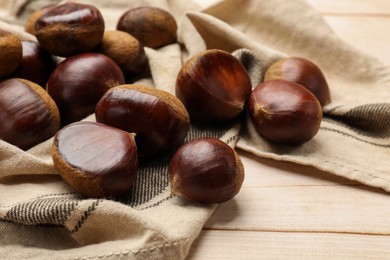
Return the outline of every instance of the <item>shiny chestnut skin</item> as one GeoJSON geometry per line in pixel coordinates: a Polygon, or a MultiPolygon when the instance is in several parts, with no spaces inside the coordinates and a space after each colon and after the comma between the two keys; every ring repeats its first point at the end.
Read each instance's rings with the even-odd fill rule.
{"type": "Polygon", "coordinates": [[[52,137],[59,130],[60,122],[59,113],[55,103],[43,88],[36,84],[27,80],[15,78],[0,81],[0,139],[12,144],[24,150],[26,150],[52,137]]]}
{"type": "Polygon", "coordinates": [[[139,40],[145,47],[156,48],[162,47],[176,42],[177,25],[173,16],[168,12],[158,8],[143,6],[145,7],[140,7],[129,10],[122,15],[119,20],[117,26],[117,30],[123,31],[127,32],[139,40]]]}
{"type": "Polygon", "coordinates": [[[129,34],[122,31],[114,30],[112,31],[106,31],[101,42],[97,48],[97,52],[101,53],[109,57],[115,61],[121,68],[128,82],[132,81],[136,78],[147,72],[147,67],[148,63],[146,55],[144,49],[142,45],[136,38],[129,34]]]}
{"type": "Polygon", "coordinates": [[[176,148],[184,142],[190,127],[190,121],[188,113],[182,103],[173,95],[165,91],[150,87],[129,84],[115,87],[107,91],[97,104],[95,112],[97,122],[104,123],[131,133],[135,133],[138,152],[141,157],[148,157],[162,154],[176,148]]]}
{"type": "Polygon", "coordinates": [[[229,53],[221,50],[207,50],[194,56],[183,65],[177,77],[176,84],[176,95],[183,103],[186,107],[192,119],[200,121],[215,122],[223,122],[228,121],[238,116],[243,111],[248,98],[251,92],[251,82],[248,73],[238,59],[229,53]]]}
{"type": "Polygon", "coordinates": [[[72,1],[67,1],[67,2],[50,7],[43,15],[39,17],[35,24],[35,34],[42,47],[49,52],[54,55],[65,57],[77,54],[91,51],[101,42],[105,27],[103,18],[99,10],[95,7],[91,5],[77,3],[72,1]]]}
{"type": "Polygon", "coordinates": [[[119,66],[111,59],[103,54],[95,53],[84,53],[67,58],[58,65],[49,78],[47,85],[47,90],[49,94],[55,101],[60,111],[62,124],[68,124],[82,119],[93,113],[97,103],[107,90],[118,85],[124,84],[124,76],[119,66]]]}
{"type": "Polygon", "coordinates": [[[31,41],[21,41],[23,50],[22,55],[22,59],[16,71],[14,72],[13,77],[23,78],[31,81],[36,83],[42,87],[45,88],[47,82],[50,75],[55,68],[57,64],[53,56],[42,48],[40,47],[39,43],[31,41]]]}
{"type": "Polygon", "coordinates": [[[301,85],[289,81],[281,80],[269,80],[260,84],[255,88],[250,96],[248,104],[250,116],[255,128],[258,133],[273,142],[288,145],[299,145],[309,141],[315,136],[319,129],[322,118],[322,109],[320,104],[316,97],[307,89],[301,85]]]}
{"type": "Polygon", "coordinates": [[[177,150],[170,163],[170,185],[172,193],[192,201],[203,203],[222,203],[228,201],[238,194],[241,188],[244,178],[244,167],[238,154],[229,146],[220,140],[213,138],[200,138],[187,143],[177,150]]]}
{"type": "Polygon", "coordinates": [[[55,135],[52,147],[53,162],[56,169],[65,182],[69,184],[75,191],[85,196],[90,197],[118,196],[129,190],[136,178],[138,161],[137,158],[137,150],[133,135],[112,127],[94,122],[81,121],[68,125],[63,128],[55,135]]]}
{"type": "Polygon", "coordinates": [[[14,35],[6,31],[0,29],[0,78],[4,78],[12,74],[16,70],[19,65],[22,58],[22,45],[20,40],[14,35]]]}
{"type": "Polygon", "coordinates": [[[270,66],[267,70],[265,74],[265,81],[278,79],[290,81],[297,83],[302,85],[311,91],[317,98],[321,104],[323,106],[331,102],[330,91],[327,82],[324,75],[318,66],[306,59],[298,57],[287,57],[279,60],[270,66]]]}

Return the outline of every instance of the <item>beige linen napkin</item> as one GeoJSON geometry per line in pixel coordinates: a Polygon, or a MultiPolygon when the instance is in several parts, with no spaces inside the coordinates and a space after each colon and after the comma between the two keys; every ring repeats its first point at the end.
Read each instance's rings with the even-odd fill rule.
{"type": "MultiPolygon", "coordinates": [[[[263,70],[280,57],[291,55],[306,57],[321,67],[328,79],[332,94],[332,103],[325,107],[325,119],[317,136],[308,143],[298,147],[286,147],[269,143],[254,132],[250,120],[246,119],[239,136],[240,122],[216,127],[193,125],[187,140],[203,136],[213,136],[221,139],[233,146],[237,143],[239,147],[260,156],[306,164],[370,185],[390,190],[390,164],[389,159],[390,137],[390,92],[389,85],[390,71],[384,65],[343,42],[334,34],[321,17],[304,2],[299,0],[287,1],[278,0],[268,1],[223,1],[201,12],[198,6],[187,1],[135,1],[121,0],[115,1],[91,0],[87,1],[101,8],[108,29],[114,29],[117,19],[127,9],[140,5],[152,5],[171,11],[178,21],[180,45],[174,44],[158,50],[146,49],[153,78],[140,80],[144,84],[173,92],[176,75],[182,64],[187,58],[204,49],[217,48],[233,52],[250,71],[253,87],[261,81],[263,70]]],[[[170,195],[167,167],[170,155],[141,165],[135,187],[119,199],[86,199],[75,193],[59,178],[52,165],[50,153],[51,139],[25,152],[0,140],[0,239],[1,257],[8,259],[36,258],[43,259],[182,259],[186,257],[190,246],[199,233],[203,225],[216,206],[195,204],[170,195]]],[[[22,25],[24,21],[33,10],[54,1],[5,1],[0,1],[2,20],[9,23],[22,25]]],[[[22,33],[18,27],[12,26],[21,38],[30,36],[22,33]]],[[[1,28],[11,25],[0,23],[1,28]]],[[[93,115],[85,120],[95,120],[93,115]]]]}

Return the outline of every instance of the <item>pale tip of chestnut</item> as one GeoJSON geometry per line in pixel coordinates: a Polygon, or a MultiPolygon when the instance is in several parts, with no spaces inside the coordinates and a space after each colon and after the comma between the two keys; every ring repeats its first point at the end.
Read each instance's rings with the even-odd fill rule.
{"type": "Polygon", "coordinates": [[[12,74],[16,70],[20,63],[22,59],[22,45],[21,41],[18,37],[11,33],[7,31],[0,29],[0,50],[1,48],[0,55],[0,78],[6,77],[12,74]]]}

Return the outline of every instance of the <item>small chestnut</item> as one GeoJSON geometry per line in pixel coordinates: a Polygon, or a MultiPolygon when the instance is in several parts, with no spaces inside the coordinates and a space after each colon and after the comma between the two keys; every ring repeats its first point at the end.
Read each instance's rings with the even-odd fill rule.
{"type": "Polygon", "coordinates": [[[20,64],[22,57],[22,46],[21,42],[19,38],[9,32],[0,29],[0,79],[8,76],[14,72],[20,64]]]}
{"type": "Polygon", "coordinates": [[[55,103],[43,88],[32,82],[24,79],[12,78],[0,82],[0,139],[12,144],[24,150],[26,150],[52,137],[59,130],[60,122],[59,113],[55,103]]]}
{"type": "Polygon", "coordinates": [[[280,79],[294,82],[302,85],[311,91],[317,98],[321,104],[323,106],[331,102],[330,91],[326,80],[324,75],[318,66],[306,59],[298,57],[289,57],[281,59],[270,66],[267,70],[265,74],[265,81],[269,80],[280,79]]]}
{"type": "Polygon", "coordinates": [[[185,63],[178,74],[176,82],[176,95],[183,103],[186,107],[191,117],[195,120],[213,122],[224,122],[232,119],[238,116],[243,110],[251,91],[251,82],[248,73],[238,59],[229,53],[221,50],[212,49],[202,52],[194,56],[185,63]]]}
{"type": "Polygon", "coordinates": [[[127,10],[120,18],[117,25],[118,30],[127,32],[139,40],[144,47],[157,48],[177,42],[176,41],[177,24],[173,16],[168,12],[158,8],[145,6],[127,10]]]}
{"type": "Polygon", "coordinates": [[[62,124],[66,124],[83,119],[94,112],[97,103],[107,90],[118,85],[124,84],[124,76],[119,66],[111,59],[103,54],[95,53],[85,53],[73,56],[67,58],[58,65],[49,78],[47,85],[47,90],[49,94],[55,101],[60,111],[62,124]]]}
{"type": "Polygon", "coordinates": [[[47,10],[37,20],[35,24],[35,34],[41,46],[49,52],[54,55],[65,57],[85,52],[91,51],[101,42],[105,27],[103,18],[99,10],[95,7],[91,5],[83,4],[70,1],[65,2],[51,7],[47,10]]]}
{"type": "Polygon", "coordinates": [[[137,168],[137,150],[133,135],[121,130],[105,125],[94,122],[81,121],[68,125],[63,128],[55,135],[52,147],[52,155],[55,168],[65,182],[69,184],[75,191],[85,196],[91,197],[118,196],[129,190],[136,178],[137,168]]]}
{"type": "Polygon", "coordinates": [[[138,85],[122,85],[110,89],[105,93],[96,106],[95,114],[97,122],[104,123],[137,135],[135,138],[140,156],[147,157],[159,155],[172,149],[176,148],[184,142],[190,127],[189,115],[184,106],[175,96],[167,92],[155,88],[138,85]]]}
{"type": "Polygon", "coordinates": [[[146,72],[148,63],[146,55],[144,49],[142,45],[136,38],[126,32],[114,30],[112,31],[106,31],[100,44],[97,48],[97,52],[101,53],[109,57],[115,61],[121,68],[127,80],[131,81],[135,78],[146,72]]]}
{"type": "Polygon", "coordinates": [[[222,203],[228,201],[238,194],[241,188],[244,178],[244,168],[241,160],[238,154],[229,146],[225,143],[215,138],[199,138],[185,144],[175,153],[171,161],[169,170],[170,174],[170,185],[172,193],[192,201],[204,203],[222,203]]]}
{"type": "Polygon", "coordinates": [[[322,109],[320,104],[316,97],[307,89],[301,85],[293,82],[282,80],[269,80],[258,85],[253,91],[250,96],[248,104],[249,108],[249,113],[254,126],[258,133],[273,142],[288,145],[300,145],[312,139],[318,131],[322,120],[322,109]]]}
{"type": "Polygon", "coordinates": [[[21,41],[23,50],[22,55],[22,59],[16,71],[14,72],[13,77],[24,78],[36,83],[42,87],[45,88],[48,79],[57,64],[53,56],[42,48],[40,46],[37,42],[29,41],[21,41]]]}

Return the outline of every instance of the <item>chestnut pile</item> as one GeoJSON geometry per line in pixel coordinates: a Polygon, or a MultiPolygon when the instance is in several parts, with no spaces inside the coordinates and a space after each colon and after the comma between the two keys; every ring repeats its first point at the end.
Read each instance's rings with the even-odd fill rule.
{"type": "Polygon", "coordinates": [[[190,200],[203,203],[220,203],[230,200],[240,191],[244,178],[244,167],[238,154],[227,144],[215,138],[199,138],[185,143],[191,122],[204,123],[210,126],[234,121],[247,110],[258,133],[269,140],[277,143],[298,145],[308,141],[317,133],[322,117],[322,106],[330,101],[329,89],[321,72],[312,62],[299,58],[286,58],[271,66],[265,76],[265,81],[253,90],[248,73],[237,58],[222,50],[207,50],[196,55],[184,64],[177,77],[175,95],[158,89],[133,84],[137,78],[148,76],[149,68],[143,46],[157,48],[176,42],[177,25],[173,17],[167,12],[157,8],[141,7],[129,10],[118,19],[117,30],[105,31],[104,18],[95,6],[70,1],[48,6],[32,14],[26,23],[25,30],[36,36],[37,42],[21,41],[10,33],[0,30],[0,48],[4,49],[0,55],[0,118],[0,138],[24,150],[28,149],[54,136],[52,150],[54,166],[63,179],[77,192],[89,197],[119,196],[129,190],[136,180],[139,160],[146,160],[173,153],[169,169],[172,193],[190,200]],[[94,113],[97,122],[79,121],[94,113]],[[55,56],[65,58],[57,65],[55,56]]]}

